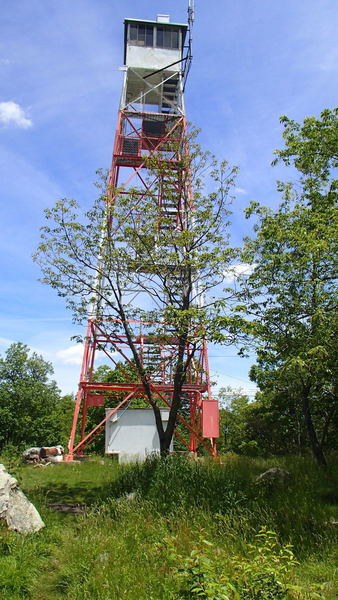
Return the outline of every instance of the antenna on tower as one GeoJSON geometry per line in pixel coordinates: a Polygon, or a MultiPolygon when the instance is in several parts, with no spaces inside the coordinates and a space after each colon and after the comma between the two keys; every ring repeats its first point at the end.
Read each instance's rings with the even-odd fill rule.
{"type": "Polygon", "coordinates": [[[189,29],[191,30],[194,21],[195,15],[195,4],[194,0],[188,0],[188,17],[189,29]]]}
{"type": "Polygon", "coordinates": [[[188,0],[188,7],[187,11],[188,15],[188,36],[187,53],[185,66],[184,71],[184,82],[183,91],[184,91],[188,75],[190,70],[192,59],[192,30],[195,17],[195,4],[194,0],[188,0]]]}

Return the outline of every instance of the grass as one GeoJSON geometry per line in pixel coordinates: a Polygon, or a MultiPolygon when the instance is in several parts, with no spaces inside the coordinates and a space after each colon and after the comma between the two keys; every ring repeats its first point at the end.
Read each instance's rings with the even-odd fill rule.
{"type": "MultiPolygon", "coordinates": [[[[289,458],[274,460],[250,459],[229,455],[222,458],[223,465],[207,461],[195,463],[177,456],[162,460],[149,460],[143,465],[137,464],[120,466],[108,459],[98,459],[80,464],[62,464],[44,469],[11,465],[11,472],[19,479],[21,487],[38,509],[47,527],[34,535],[22,536],[0,525],[0,598],[5,600],[86,600],[177,600],[197,597],[191,588],[190,579],[200,579],[207,585],[219,587],[224,578],[241,586],[240,599],[291,598],[302,600],[318,599],[329,600],[337,599],[335,573],[335,527],[326,523],[332,519],[338,520],[333,469],[326,474],[321,473],[310,459],[289,458]],[[278,566],[277,553],[287,544],[292,544],[297,565],[290,562],[288,570],[280,574],[287,584],[297,586],[285,596],[278,595],[277,584],[269,580],[266,584],[274,595],[259,595],[256,580],[261,582],[268,577],[270,563],[278,566]],[[288,485],[256,485],[255,476],[271,466],[286,467],[293,474],[288,485]],[[273,551],[260,550],[255,535],[263,525],[276,532],[278,539],[273,551]],[[84,515],[55,513],[50,507],[53,501],[87,506],[84,515]],[[249,579],[256,582],[256,591],[247,596],[244,589],[249,579]]],[[[223,597],[217,588],[201,598],[219,599],[223,597]]]]}

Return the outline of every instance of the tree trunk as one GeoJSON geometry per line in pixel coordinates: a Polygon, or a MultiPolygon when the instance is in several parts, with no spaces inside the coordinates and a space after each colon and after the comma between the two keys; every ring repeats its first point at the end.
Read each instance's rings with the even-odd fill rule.
{"type": "Polygon", "coordinates": [[[178,354],[174,378],[174,387],[171,406],[167,426],[163,438],[163,442],[161,446],[161,455],[165,455],[169,453],[170,446],[174,433],[177,422],[177,418],[178,412],[181,406],[182,398],[182,387],[184,383],[187,369],[192,357],[193,353],[188,356],[184,359],[187,341],[187,335],[179,337],[178,354]]]}
{"type": "Polygon", "coordinates": [[[321,439],[321,448],[323,448],[326,442],[330,425],[335,414],[336,408],[334,404],[329,412],[326,417],[323,428],[321,439]]]}
{"type": "Polygon", "coordinates": [[[174,434],[175,428],[177,421],[177,415],[181,404],[181,400],[182,382],[177,383],[174,379],[174,388],[171,407],[170,409],[168,422],[165,430],[162,437],[160,435],[160,450],[162,457],[168,454],[170,449],[170,445],[174,434]]]}
{"type": "Polygon", "coordinates": [[[312,417],[309,397],[310,387],[308,386],[303,386],[302,398],[303,404],[303,411],[305,422],[312,451],[315,458],[320,465],[325,468],[327,467],[327,463],[322,449],[319,443],[317,435],[314,426],[312,417]]]}

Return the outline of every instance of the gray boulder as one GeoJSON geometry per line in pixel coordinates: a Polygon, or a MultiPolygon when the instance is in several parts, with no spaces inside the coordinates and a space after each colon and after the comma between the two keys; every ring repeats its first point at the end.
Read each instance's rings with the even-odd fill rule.
{"type": "Polygon", "coordinates": [[[4,465],[0,464],[0,518],[5,520],[9,529],[26,534],[38,531],[45,526],[36,508],[29,501],[21,490],[16,479],[6,472],[4,465]]]}
{"type": "Polygon", "coordinates": [[[286,483],[290,477],[290,473],[284,469],[276,467],[275,468],[271,468],[264,472],[259,475],[255,480],[256,483],[271,482],[277,482],[286,483]]]}

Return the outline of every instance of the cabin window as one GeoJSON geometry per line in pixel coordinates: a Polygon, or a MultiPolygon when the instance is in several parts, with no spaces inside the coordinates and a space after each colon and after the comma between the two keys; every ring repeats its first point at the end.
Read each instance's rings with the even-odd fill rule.
{"type": "Polygon", "coordinates": [[[129,43],[133,45],[149,47],[155,46],[159,48],[170,49],[179,49],[180,45],[179,39],[179,30],[172,27],[158,26],[142,23],[129,23],[129,43]]]}
{"type": "Polygon", "coordinates": [[[153,31],[154,29],[152,25],[140,24],[130,24],[129,36],[129,40],[131,44],[141,46],[148,46],[153,47],[153,31]]]}
{"type": "Polygon", "coordinates": [[[179,41],[178,30],[166,27],[161,27],[157,26],[156,46],[160,48],[173,49],[179,49],[179,41]]]}

